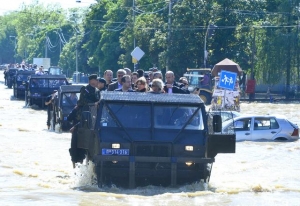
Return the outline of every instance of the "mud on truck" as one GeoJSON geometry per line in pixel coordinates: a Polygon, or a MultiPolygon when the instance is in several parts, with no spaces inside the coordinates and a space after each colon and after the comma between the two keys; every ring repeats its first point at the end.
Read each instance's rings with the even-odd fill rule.
{"type": "Polygon", "coordinates": [[[82,117],[78,131],[78,147],[86,149],[88,158],[94,162],[98,186],[101,187],[105,184],[114,184],[130,188],[152,184],[153,185],[173,186],[177,184],[184,184],[202,180],[207,183],[209,180],[215,156],[219,153],[235,153],[235,134],[213,134],[221,131],[222,124],[220,115],[211,116],[206,113],[205,105],[198,95],[178,94],[129,93],[117,92],[102,92],[98,107],[92,104],[82,112],[82,117]]]}

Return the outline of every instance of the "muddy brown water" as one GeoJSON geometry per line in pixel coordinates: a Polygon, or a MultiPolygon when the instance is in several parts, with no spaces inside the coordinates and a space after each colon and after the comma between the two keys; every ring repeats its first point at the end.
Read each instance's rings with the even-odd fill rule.
{"type": "MultiPolygon", "coordinates": [[[[0,166],[0,205],[83,205],[120,205],[124,206],[185,205],[300,205],[300,141],[290,142],[254,142],[246,141],[236,143],[236,154],[218,154],[214,163],[209,184],[198,183],[170,188],[149,186],[132,189],[125,189],[112,186],[99,189],[95,184],[92,164],[77,165],[77,169],[73,169],[68,152],[71,136],[68,132],[60,134],[46,130],[46,111],[24,107],[24,101],[16,100],[12,98],[13,91],[4,86],[1,72],[0,77],[0,166]]],[[[254,113],[263,114],[282,114],[288,117],[291,121],[300,125],[300,114],[298,101],[290,103],[241,103],[241,112],[248,114],[254,113]]]]}

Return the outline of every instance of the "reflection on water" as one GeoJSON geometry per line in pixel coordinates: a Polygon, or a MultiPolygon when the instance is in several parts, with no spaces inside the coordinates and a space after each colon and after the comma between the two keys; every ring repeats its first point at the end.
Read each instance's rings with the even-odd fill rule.
{"type": "MultiPolygon", "coordinates": [[[[71,135],[67,133],[60,134],[53,132],[49,132],[46,128],[46,111],[28,108],[24,108],[24,101],[11,101],[12,89],[6,89],[4,85],[0,83],[0,134],[1,140],[0,155],[0,205],[7,205],[89,205],[131,205],[152,205],[238,205],[299,205],[300,189],[300,163],[300,141],[292,142],[252,142],[246,141],[237,143],[236,154],[225,154],[217,155],[213,168],[209,184],[198,183],[170,188],[151,186],[130,189],[119,188],[114,185],[97,188],[93,164],[80,164],[73,170],[68,150],[70,146],[71,135]]],[[[271,114],[278,113],[287,116],[291,121],[300,125],[299,103],[283,104],[255,103],[241,103],[241,113],[271,114]]]]}

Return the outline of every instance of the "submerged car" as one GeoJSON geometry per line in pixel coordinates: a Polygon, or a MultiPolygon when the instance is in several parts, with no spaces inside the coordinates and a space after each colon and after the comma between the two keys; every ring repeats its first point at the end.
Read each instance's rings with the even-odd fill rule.
{"type": "Polygon", "coordinates": [[[291,141],[299,139],[299,129],[297,125],[293,123],[286,119],[286,117],[277,115],[243,115],[224,122],[223,123],[222,133],[236,133],[236,141],[249,140],[279,140],[283,141],[286,140],[291,141]]]}

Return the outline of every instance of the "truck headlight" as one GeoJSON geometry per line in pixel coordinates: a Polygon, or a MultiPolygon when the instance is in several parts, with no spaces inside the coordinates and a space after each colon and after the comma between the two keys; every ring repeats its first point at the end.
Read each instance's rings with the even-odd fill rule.
{"type": "Polygon", "coordinates": [[[185,162],[186,165],[189,166],[193,165],[193,162],[185,162]]]}
{"type": "Polygon", "coordinates": [[[193,151],[193,146],[185,146],[185,150],[188,151],[193,151]]]}
{"type": "Polygon", "coordinates": [[[113,149],[119,149],[120,148],[120,144],[118,143],[113,143],[112,146],[113,149]]]}

